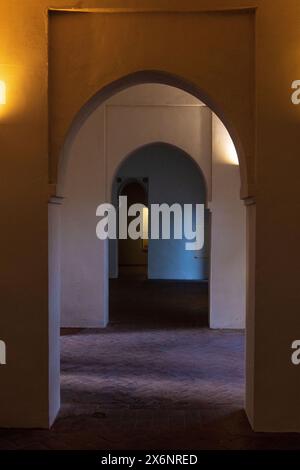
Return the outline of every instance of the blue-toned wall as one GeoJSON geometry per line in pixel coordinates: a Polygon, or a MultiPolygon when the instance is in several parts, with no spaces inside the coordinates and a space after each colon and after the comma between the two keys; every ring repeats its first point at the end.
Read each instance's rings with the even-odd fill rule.
{"type": "MultiPolygon", "coordinates": [[[[194,161],[183,151],[168,144],[158,143],[148,145],[137,150],[126,159],[119,169],[113,184],[112,199],[115,205],[120,185],[128,178],[148,178],[148,203],[165,203],[196,204],[205,203],[206,194],[204,180],[201,172],[194,161]],[[122,183],[117,183],[117,178],[122,178],[122,183]]],[[[186,251],[185,246],[186,240],[149,240],[148,261],[148,278],[155,279],[202,280],[208,278],[209,262],[209,213],[205,210],[205,241],[204,248],[199,251],[186,251]]],[[[112,278],[117,276],[117,251],[115,242],[110,244],[110,272],[112,278]]]]}

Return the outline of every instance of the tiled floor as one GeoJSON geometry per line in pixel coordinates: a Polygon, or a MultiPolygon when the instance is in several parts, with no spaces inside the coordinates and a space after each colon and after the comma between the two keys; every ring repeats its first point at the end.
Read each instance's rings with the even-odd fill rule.
{"type": "Polygon", "coordinates": [[[300,448],[300,434],[255,434],[251,430],[243,410],[244,380],[244,337],[241,331],[212,331],[207,328],[207,284],[166,282],[149,282],[142,280],[124,279],[111,282],[111,324],[106,330],[64,330],[62,337],[62,407],[60,415],[51,430],[0,430],[0,449],[220,449],[247,449],[300,448]]]}

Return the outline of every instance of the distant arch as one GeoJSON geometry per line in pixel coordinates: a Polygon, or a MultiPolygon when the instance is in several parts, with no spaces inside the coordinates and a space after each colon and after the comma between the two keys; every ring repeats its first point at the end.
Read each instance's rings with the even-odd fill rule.
{"type": "Polygon", "coordinates": [[[208,185],[207,180],[201,167],[194,157],[183,148],[168,142],[164,140],[165,141],[154,141],[146,143],[140,146],[134,148],[128,153],[123,158],[119,163],[110,182],[110,194],[112,194],[114,182],[120,170],[132,156],[144,149],[153,147],[158,145],[160,146],[164,146],[171,149],[176,150],[180,152],[194,165],[196,170],[200,173],[203,182],[205,195],[205,203],[207,206],[208,200],[208,185]]]}
{"type": "MultiPolygon", "coordinates": [[[[161,204],[167,201],[170,196],[172,203],[178,203],[182,205],[186,203],[199,204],[207,204],[207,197],[206,180],[199,164],[192,156],[177,146],[164,142],[153,142],[138,147],[126,154],[119,163],[111,180],[111,201],[115,208],[119,207],[118,197],[124,186],[131,182],[136,182],[147,190],[147,201],[146,206],[155,203],[161,204]]],[[[149,240],[149,266],[148,275],[150,279],[157,276],[156,268],[157,264],[154,260],[162,260],[169,249],[174,250],[173,259],[177,261],[177,255],[183,259],[187,256],[186,263],[189,264],[188,257],[185,251],[181,252],[182,246],[178,241],[173,241],[168,249],[164,242],[162,246],[149,240]],[[161,256],[156,255],[162,250],[161,256]],[[174,244],[179,243],[175,249],[174,244]]],[[[199,262],[199,272],[190,265],[195,280],[200,274],[206,280],[209,271],[208,262],[208,248],[210,244],[210,233],[207,228],[205,239],[205,246],[201,254],[201,263],[199,262]]],[[[119,259],[119,251],[120,243],[110,239],[109,248],[110,278],[117,278],[120,264],[119,259]]],[[[166,267],[159,272],[163,279],[168,274],[169,253],[162,264],[166,267]]],[[[174,267],[178,276],[189,277],[182,267],[176,266],[176,261],[174,267]]],[[[209,217],[209,212],[205,212],[205,217],[209,217]]],[[[151,227],[151,218],[148,226],[151,227]]]]}

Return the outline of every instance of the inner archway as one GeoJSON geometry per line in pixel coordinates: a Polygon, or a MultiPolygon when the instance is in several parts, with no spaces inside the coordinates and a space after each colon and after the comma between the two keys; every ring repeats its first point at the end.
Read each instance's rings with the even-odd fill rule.
{"type": "MultiPolygon", "coordinates": [[[[115,206],[118,207],[117,195],[123,195],[126,188],[136,185],[148,194],[146,199],[142,194],[135,197],[141,201],[147,206],[153,204],[179,204],[183,213],[185,204],[193,204],[192,220],[195,224],[195,212],[196,204],[207,205],[206,184],[202,171],[192,157],[174,145],[158,142],[143,146],[135,150],[120,163],[112,183],[112,200],[115,206]]],[[[200,280],[208,280],[209,276],[210,225],[209,218],[209,210],[205,208],[205,243],[203,248],[190,254],[185,248],[187,238],[183,235],[182,239],[154,240],[149,237],[147,251],[143,252],[142,239],[136,244],[137,250],[140,244],[139,254],[135,253],[136,262],[130,264],[141,265],[149,264],[147,271],[149,279],[200,280]],[[146,263],[146,254],[147,253],[148,263],[146,263]]],[[[112,239],[110,243],[110,277],[117,277],[116,267],[116,245],[112,239]]],[[[131,252],[130,248],[136,240],[124,240],[128,247],[128,256],[131,252]]],[[[170,231],[174,233],[174,220],[172,217],[170,231]]],[[[147,231],[151,234],[151,217],[147,231]]],[[[135,199],[129,198],[128,205],[135,199]]],[[[120,263],[120,252],[119,255],[119,265],[128,263],[120,263]]],[[[123,240],[119,240],[118,245],[120,246],[123,240]]]]}
{"type": "MultiPolygon", "coordinates": [[[[208,288],[210,257],[210,214],[208,209],[204,209],[204,246],[200,249],[188,251],[185,244],[190,242],[184,230],[181,238],[175,238],[175,218],[180,217],[180,227],[184,225],[196,228],[196,205],[206,205],[206,183],[200,168],[192,157],[174,145],[157,142],[140,147],[132,152],[122,160],[115,174],[112,185],[112,201],[117,211],[121,204],[120,197],[127,196],[126,204],[128,208],[133,204],[142,203],[149,212],[149,219],[147,225],[147,249],[145,253],[142,237],[136,240],[126,239],[110,240],[110,321],[114,323],[133,325],[138,328],[153,328],[170,327],[185,328],[189,325],[208,326],[208,288]],[[170,208],[170,238],[153,239],[151,235],[152,231],[152,208],[154,204],[162,205],[167,204],[170,208]],[[184,213],[187,206],[192,208],[191,213],[184,213]]],[[[134,219],[128,217],[128,225],[134,219]]]]}

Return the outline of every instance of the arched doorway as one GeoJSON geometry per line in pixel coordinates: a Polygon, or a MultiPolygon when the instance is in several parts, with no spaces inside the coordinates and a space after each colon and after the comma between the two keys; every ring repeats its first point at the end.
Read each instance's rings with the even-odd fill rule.
{"type": "MultiPolygon", "coordinates": [[[[66,159],[62,165],[63,173],[61,180],[60,178],[60,183],[61,181],[60,189],[64,188],[63,187],[64,181],[66,175],[65,171],[67,167],[65,166],[67,165],[66,162],[67,161],[66,159]]],[[[107,265],[105,259],[105,254],[103,251],[103,266],[107,265]]],[[[105,287],[107,280],[108,279],[104,279],[102,276],[101,281],[105,287]]],[[[101,302],[105,301],[105,296],[103,297],[102,295],[101,300],[101,302]]],[[[104,322],[103,327],[107,321],[107,316],[105,320],[104,318],[104,322]]],[[[106,250],[105,245],[103,245],[104,252],[106,250]]],[[[95,326],[99,326],[98,322],[95,326]]],[[[80,177],[82,177],[82,174],[80,174],[80,177]]],[[[105,288],[104,286],[104,291],[102,292],[105,292],[105,288]]],[[[68,147],[67,145],[66,149],[68,147]]],[[[66,200],[67,202],[67,197],[66,200]]],[[[106,170],[107,172],[107,169],[106,170]]]]}
{"type": "Polygon", "coordinates": [[[181,90],[192,96],[209,107],[220,120],[228,132],[236,149],[240,172],[240,190],[241,198],[248,198],[252,197],[252,193],[248,179],[246,156],[244,146],[234,125],[213,99],[198,86],[194,83],[187,80],[180,76],[162,71],[154,70],[148,70],[146,71],[139,71],[123,77],[107,85],[100,90],[86,102],[73,118],[63,140],[58,159],[56,183],[55,186],[55,195],[59,197],[64,197],[65,187],[65,178],[68,166],[68,160],[70,156],[70,148],[78,131],[84,124],[89,117],[97,108],[115,95],[125,90],[138,85],[147,84],[159,84],[164,85],[181,90]]]}
{"type": "MultiPolygon", "coordinates": [[[[199,166],[191,156],[176,146],[162,142],[156,142],[140,147],[132,152],[120,162],[112,182],[112,203],[118,207],[117,195],[122,194],[127,183],[135,182],[147,192],[147,200],[143,199],[146,206],[153,204],[180,204],[183,212],[184,204],[194,204],[192,217],[195,218],[195,210],[196,204],[202,204],[207,206],[207,191],[205,178],[199,166]]],[[[190,256],[185,249],[187,239],[183,236],[182,240],[156,240],[149,239],[147,251],[148,263],[148,275],[150,279],[208,280],[209,276],[210,225],[209,218],[209,211],[206,207],[205,214],[205,245],[200,251],[195,252],[194,256],[190,256]]],[[[115,268],[116,264],[116,245],[112,239],[110,243],[110,277],[115,278],[118,274],[115,268]]],[[[174,220],[171,219],[171,234],[174,230],[174,220]]],[[[148,232],[151,233],[151,219],[149,218],[148,232]]]]}
{"type": "MultiPolygon", "coordinates": [[[[210,211],[204,208],[204,225],[205,231],[203,247],[191,252],[185,249],[189,239],[183,229],[182,238],[175,238],[175,218],[180,207],[181,228],[185,224],[195,230],[196,224],[196,205],[206,205],[207,194],[205,181],[202,171],[191,156],[174,145],[156,142],[138,148],[122,159],[117,169],[112,182],[112,202],[117,210],[120,206],[119,196],[128,195],[127,207],[140,201],[150,210],[147,230],[148,236],[146,253],[143,244],[143,239],[132,240],[128,239],[109,242],[110,273],[110,310],[109,317],[112,322],[135,324],[140,327],[170,325],[168,326],[208,325],[208,288],[210,257],[210,211]],[[162,205],[167,204],[175,210],[170,212],[170,238],[163,239],[161,234],[159,240],[151,237],[152,225],[152,208],[155,204],[162,205]],[[192,206],[191,212],[185,213],[186,205],[192,206]],[[122,248],[128,250],[125,254],[121,252],[122,248]]],[[[132,216],[126,223],[131,224],[132,216]]]]}

